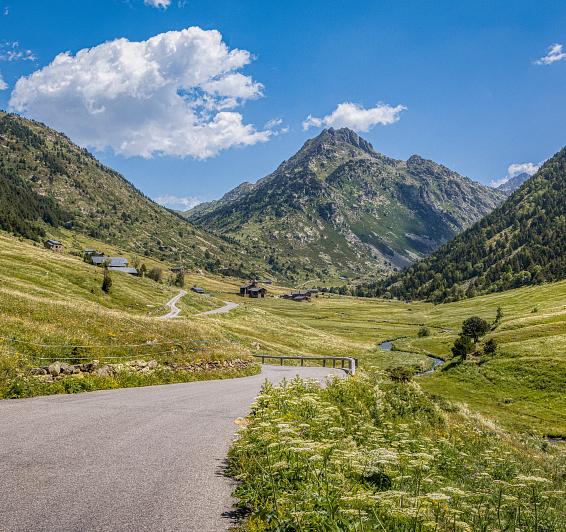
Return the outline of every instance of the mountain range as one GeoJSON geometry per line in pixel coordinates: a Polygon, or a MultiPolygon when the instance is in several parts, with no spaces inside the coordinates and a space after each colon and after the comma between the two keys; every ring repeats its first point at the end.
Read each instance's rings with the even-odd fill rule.
{"type": "Polygon", "coordinates": [[[566,147],[544,164],[535,175],[523,183],[501,206],[441,248],[431,256],[413,265],[404,271],[387,279],[359,287],[359,292],[365,295],[384,295],[410,299],[426,299],[436,302],[450,301],[481,294],[566,278],[566,207],[564,201],[566,194],[566,147]]]}
{"type": "Polygon", "coordinates": [[[225,238],[265,260],[275,274],[287,279],[361,278],[387,274],[426,256],[489,212],[503,200],[504,194],[464,177],[442,165],[413,154],[407,161],[393,159],[376,151],[370,143],[351,130],[330,128],[306,142],[296,154],[284,162],[271,174],[254,184],[243,183],[219,200],[199,205],[185,214],[190,221],[208,231],[225,238]]]}

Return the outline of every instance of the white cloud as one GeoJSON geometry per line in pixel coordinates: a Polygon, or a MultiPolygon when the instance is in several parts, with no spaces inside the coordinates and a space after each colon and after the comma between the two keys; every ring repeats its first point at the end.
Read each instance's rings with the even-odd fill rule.
{"type": "Polygon", "coordinates": [[[0,72],[0,91],[6,90],[8,87],[8,85],[3,78],[2,74],[0,72]]]}
{"type": "Polygon", "coordinates": [[[535,64],[540,65],[548,65],[562,60],[566,60],[566,53],[563,49],[563,45],[556,43],[548,47],[547,54],[535,61],[535,64]]]}
{"type": "Polygon", "coordinates": [[[203,202],[195,197],[184,197],[173,195],[164,195],[159,197],[155,198],[156,203],[169,208],[179,210],[188,210],[203,202]]]}
{"type": "Polygon", "coordinates": [[[401,111],[406,110],[405,106],[399,105],[394,107],[383,103],[378,103],[375,107],[366,109],[354,103],[345,102],[338,105],[336,109],[330,114],[322,118],[319,118],[309,115],[303,123],[303,129],[307,130],[311,127],[322,127],[322,126],[339,128],[343,127],[347,127],[356,131],[367,132],[377,124],[388,125],[395,123],[399,120],[401,111]]]}
{"type": "Polygon", "coordinates": [[[496,188],[506,183],[511,179],[516,176],[522,173],[525,173],[531,176],[535,174],[540,168],[542,163],[537,164],[529,162],[525,163],[515,163],[508,165],[507,176],[498,180],[492,180],[490,184],[491,187],[496,188]]]}
{"type": "Polygon", "coordinates": [[[514,163],[508,166],[508,174],[510,178],[514,177],[522,173],[526,173],[531,176],[535,174],[539,169],[542,164],[537,164],[529,162],[527,163],[514,163]]]}
{"type": "Polygon", "coordinates": [[[18,41],[7,41],[0,43],[0,61],[16,62],[19,61],[35,61],[37,58],[32,50],[26,49],[21,49],[20,45],[18,41]]]}
{"type": "Polygon", "coordinates": [[[218,31],[193,27],[183,30],[164,33],[140,42],[119,39],[79,51],[75,56],[68,52],[58,55],[51,64],[18,81],[11,96],[10,109],[37,119],[63,131],[79,144],[101,150],[109,147],[120,155],[150,157],[158,154],[185,157],[207,158],[233,146],[251,145],[268,140],[272,133],[268,128],[258,132],[253,125],[245,124],[241,114],[231,110],[247,101],[262,97],[263,86],[239,71],[252,61],[251,54],[245,50],[229,49],[218,31]]]}
{"type": "Polygon", "coordinates": [[[146,5],[158,8],[162,8],[167,9],[170,5],[171,4],[171,0],[144,0],[145,5],[146,5]]]}
{"type": "Polygon", "coordinates": [[[3,11],[3,15],[6,16],[8,16],[10,12],[9,7],[5,7],[3,11]]]}

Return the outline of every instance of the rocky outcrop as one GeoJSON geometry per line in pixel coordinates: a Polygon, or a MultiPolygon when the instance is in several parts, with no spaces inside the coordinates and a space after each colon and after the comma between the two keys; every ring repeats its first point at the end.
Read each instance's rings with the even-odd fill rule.
{"type": "Polygon", "coordinates": [[[158,370],[167,371],[181,371],[193,373],[208,371],[231,369],[245,369],[254,364],[255,361],[239,359],[219,361],[200,361],[192,363],[180,363],[168,361],[162,364],[153,359],[148,361],[142,360],[132,360],[124,363],[108,364],[101,364],[96,359],[91,362],[72,365],[56,361],[47,366],[35,367],[28,370],[30,375],[43,382],[53,382],[69,376],[79,377],[89,375],[100,377],[112,377],[122,372],[137,373],[150,373],[158,370]]]}

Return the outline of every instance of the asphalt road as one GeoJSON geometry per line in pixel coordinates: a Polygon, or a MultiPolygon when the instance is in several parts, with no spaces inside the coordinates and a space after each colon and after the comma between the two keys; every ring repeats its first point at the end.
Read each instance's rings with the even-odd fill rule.
{"type": "Polygon", "coordinates": [[[170,309],[170,310],[167,314],[159,317],[158,319],[164,320],[176,318],[180,314],[181,310],[177,306],[178,301],[185,295],[188,293],[184,290],[179,290],[181,291],[164,305],[170,309]]]}
{"type": "Polygon", "coordinates": [[[278,382],[284,377],[291,378],[298,373],[304,376],[322,378],[334,370],[319,368],[287,368],[264,366],[262,375],[237,379],[95,392],[83,394],[0,401],[0,531],[166,531],[177,530],[205,532],[227,530],[233,523],[231,492],[234,484],[223,475],[224,459],[237,427],[233,420],[245,415],[265,378],[278,382]]]}
{"type": "Polygon", "coordinates": [[[224,314],[229,312],[233,310],[239,306],[239,305],[233,302],[229,302],[225,301],[225,305],[222,307],[200,313],[199,315],[209,315],[224,314]]]}

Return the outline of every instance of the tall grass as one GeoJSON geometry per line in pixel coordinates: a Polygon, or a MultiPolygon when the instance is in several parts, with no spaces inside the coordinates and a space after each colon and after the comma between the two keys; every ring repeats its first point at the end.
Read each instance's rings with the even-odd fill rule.
{"type": "Polygon", "coordinates": [[[464,531],[471,530],[565,531],[564,458],[555,450],[538,451],[515,440],[497,428],[445,402],[439,406],[430,400],[415,383],[402,384],[388,382],[378,374],[366,374],[351,379],[331,381],[326,387],[298,379],[276,388],[267,383],[254,405],[250,417],[241,421],[243,428],[230,453],[230,471],[240,482],[235,493],[241,507],[249,512],[244,528],[251,531],[270,530],[464,531]]]}

